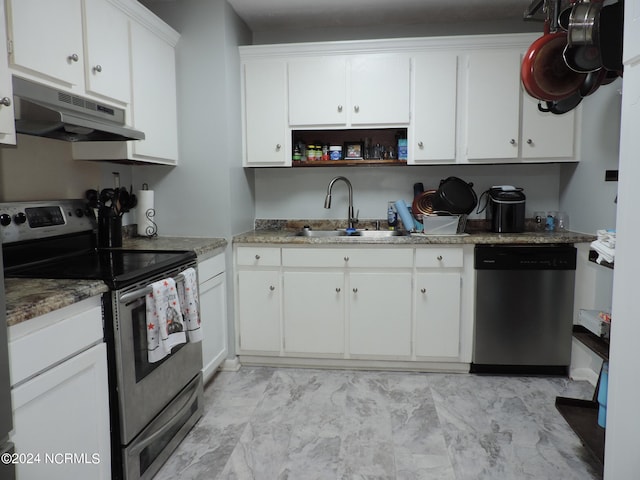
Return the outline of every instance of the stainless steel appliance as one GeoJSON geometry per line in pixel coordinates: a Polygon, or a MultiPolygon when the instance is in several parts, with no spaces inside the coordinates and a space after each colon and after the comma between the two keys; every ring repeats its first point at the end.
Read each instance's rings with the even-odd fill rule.
{"type": "Polygon", "coordinates": [[[491,219],[491,231],[498,233],[516,233],[523,232],[525,228],[525,208],[526,198],[521,188],[509,186],[497,186],[488,190],[487,197],[487,219],[491,219]]]}
{"type": "Polygon", "coordinates": [[[472,372],[566,374],[570,363],[574,288],[576,259],[576,250],[572,245],[517,246],[477,245],[475,249],[476,291],[475,327],[472,372]]]}
{"type": "MultiPolygon", "coordinates": [[[[0,455],[11,454],[14,450],[14,446],[9,440],[9,434],[13,427],[11,396],[10,376],[8,358],[8,343],[7,334],[4,280],[2,268],[0,268],[0,455]]],[[[15,466],[10,462],[1,461],[0,464],[0,478],[8,480],[15,480],[15,466]]],[[[0,267],[2,266],[2,258],[0,258],[0,267]]],[[[0,241],[0,248],[3,246],[0,241]]]]}
{"type": "Polygon", "coordinates": [[[145,134],[125,125],[125,110],[73,94],[13,76],[14,107],[17,133],[46,137],[67,141],[116,141],[141,140],[145,138],[145,134]]]}
{"type": "Polygon", "coordinates": [[[169,277],[181,281],[181,271],[197,265],[194,252],[148,251],[96,248],[96,223],[92,212],[80,199],[66,201],[14,203],[0,204],[0,231],[5,241],[5,273],[6,277],[89,279],[103,280],[111,289],[103,297],[104,320],[109,370],[111,427],[112,431],[112,470],[114,479],[151,479],[176,446],[202,415],[202,353],[200,343],[187,343],[174,347],[171,354],[159,362],[149,363],[147,359],[145,295],[154,281],[169,277]]]}

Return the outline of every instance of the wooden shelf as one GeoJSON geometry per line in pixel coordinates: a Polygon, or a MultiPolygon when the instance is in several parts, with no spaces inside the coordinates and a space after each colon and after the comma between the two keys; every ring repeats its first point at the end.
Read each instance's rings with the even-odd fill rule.
{"type": "Polygon", "coordinates": [[[604,464],[605,430],[597,424],[598,410],[599,406],[597,401],[589,400],[585,400],[563,397],[556,397],[556,407],[571,427],[581,440],[587,449],[602,468],[604,464]]]}
{"type": "Polygon", "coordinates": [[[598,254],[595,250],[590,250],[589,253],[588,260],[592,262],[602,266],[606,268],[613,269],[614,269],[614,263],[611,263],[604,261],[600,263],[597,262],[598,254]]]}
{"type": "Polygon", "coordinates": [[[602,339],[581,325],[573,325],[573,337],[578,340],[599,356],[605,361],[607,361],[609,357],[609,343],[602,339]]]}
{"type": "Polygon", "coordinates": [[[318,161],[295,162],[291,163],[293,167],[307,168],[308,167],[324,167],[347,166],[379,166],[402,165],[407,165],[407,160],[387,159],[370,159],[364,160],[340,160],[318,161]]]}

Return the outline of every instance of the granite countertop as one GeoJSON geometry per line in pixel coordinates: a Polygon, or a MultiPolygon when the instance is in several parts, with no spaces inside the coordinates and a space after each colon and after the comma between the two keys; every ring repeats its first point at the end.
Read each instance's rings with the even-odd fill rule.
{"type": "MultiPolygon", "coordinates": [[[[93,296],[101,294],[109,291],[108,287],[100,280],[63,280],[41,279],[15,279],[7,278],[5,282],[5,289],[7,320],[7,325],[11,326],[72,304],[93,296]]],[[[123,248],[137,250],[190,250],[196,253],[200,262],[223,251],[227,244],[227,240],[223,238],[163,237],[148,238],[144,237],[133,237],[123,239],[123,248]]]]}
{"type": "Polygon", "coordinates": [[[234,236],[233,244],[276,244],[299,245],[330,245],[335,244],[358,245],[364,244],[387,245],[415,245],[438,244],[567,244],[591,242],[597,239],[595,235],[567,231],[557,232],[545,232],[529,231],[521,233],[494,233],[486,231],[473,231],[459,235],[435,235],[413,234],[400,236],[378,237],[352,237],[346,236],[324,237],[314,237],[296,236],[295,233],[300,229],[281,228],[277,229],[258,229],[234,236]]]}

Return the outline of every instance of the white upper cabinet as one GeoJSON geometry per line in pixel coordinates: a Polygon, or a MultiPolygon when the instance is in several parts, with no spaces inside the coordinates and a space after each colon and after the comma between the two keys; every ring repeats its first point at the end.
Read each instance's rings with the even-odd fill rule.
{"type": "Polygon", "coordinates": [[[345,57],[323,57],[294,60],[288,62],[289,125],[294,126],[323,125],[345,125],[347,121],[347,95],[346,72],[347,65],[345,57]]]}
{"type": "Polygon", "coordinates": [[[131,95],[130,75],[129,38],[129,22],[125,13],[106,0],[84,0],[85,12],[85,67],[86,91],[92,93],[125,103],[129,103],[131,95]]]}
{"type": "Polygon", "coordinates": [[[558,115],[547,112],[541,112],[538,108],[538,100],[531,97],[526,92],[522,90],[522,133],[520,143],[522,160],[553,158],[557,161],[574,159],[575,119],[576,111],[575,109],[563,114],[558,115]]]}
{"type": "Polygon", "coordinates": [[[468,62],[466,155],[469,160],[484,159],[514,159],[518,157],[520,84],[520,51],[516,49],[475,51],[469,55],[468,62]]]}
{"type": "Polygon", "coordinates": [[[640,0],[625,0],[624,5],[624,34],[623,57],[624,64],[630,64],[640,62],[640,0]]]}
{"type": "Polygon", "coordinates": [[[299,126],[390,125],[404,125],[410,122],[410,61],[407,55],[368,54],[348,56],[324,56],[290,60],[288,66],[289,124],[293,127],[299,126]]]}
{"type": "Polygon", "coordinates": [[[278,60],[259,60],[243,63],[243,85],[243,166],[291,166],[291,140],[288,132],[286,114],[287,109],[286,78],[286,62],[278,60]]]}
{"type": "Polygon", "coordinates": [[[66,87],[77,87],[84,90],[84,70],[82,8],[81,0],[7,0],[7,10],[10,44],[10,66],[18,71],[56,82],[66,87]]]}
{"type": "Polygon", "coordinates": [[[408,146],[410,151],[408,163],[413,164],[440,163],[447,163],[454,162],[456,157],[457,85],[458,56],[454,53],[445,52],[441,53],[425,53],[413,55],[413,79],[412,83],[413,101],[413,115],[409,136],[412,142],[408,146]]]}
{"type": "MultiPolygon", "coordinates": [[[[15,145],[16,141],[15,124],[13,105],[12,87],[11,76],[8,69],[8,64],[6,55],[0,58],[0,143],[5,144],[11,144],[15,145]]],[[[6,52],[5,17],[4,1],[0,0],[0,50],[6,52]]]]}

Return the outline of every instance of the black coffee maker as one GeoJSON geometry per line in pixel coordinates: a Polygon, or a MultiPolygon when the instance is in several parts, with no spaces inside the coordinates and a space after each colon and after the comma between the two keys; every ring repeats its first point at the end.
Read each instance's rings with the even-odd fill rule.
{"type": "Polygon", "coordinates": [[[486,218],[491,221],[491,231],[498,233],[516,233],[523,232],[525,228],[525,208],[526,198],[522,188],[506,185],[501,186],[494,186],[484,192],[482,196],[486,196],[486,218]]]}

